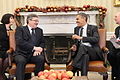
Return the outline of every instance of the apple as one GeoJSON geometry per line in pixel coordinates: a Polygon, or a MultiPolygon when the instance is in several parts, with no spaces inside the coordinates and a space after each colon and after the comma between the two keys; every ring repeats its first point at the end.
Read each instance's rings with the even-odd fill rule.
{"type": "Polygon", "coordinates": [[[65,78],[61,79],[64,80],[69,80],[71,79],[65,78]]]}
{"type": "Polygon", "coordinates": [[[69,78],[67,79],[71,78],[65,73],[62,73],[61,77],[63,78],[61,79],[65,78],[69,78]]]}
{"type": "Polygon", "coordinates": [[[48,80],[56,80],[56,78],[52,77],[48,77],[48,80]]]}
{"type": "Polygon", "coordinates": [[[42,75],[37,78],[39,79],[43,79],[43,80],[47,78],[43,75],[42,75]]]}
{"type": "Polygon", "coordinates": [[[44,72],[40,71],[38,74],[38,76],[44,75],[44,72]]]}
{"type": "Polygon", "coordinates": [[[62,75],[61,77],[62,73],[59,73],[57,76],[59,80],[63,79],[62,78],[62,75]]]}
{"type": "Polygon", "coordinates": [[[47,79],[48,75],[49,77],[49,73],[45,72],[44,75],[47,79]]]}
{"type": "Polygon", "coordinates": [[[53,73],[51,74],[47,77],[47,79],[52,80],[56,80],[57,79],[57,75],[56,77],[53,73]]]}
{"type": "Polygon", "coordinates": [[[44,70],[43,72],[50,72],[48,70],[44,70]]]}
{"type": "Polygon", "coordinates": [[[73,72],[71,71],[67,71],[66,73],[71,79],[73,76],[73,72]]]}

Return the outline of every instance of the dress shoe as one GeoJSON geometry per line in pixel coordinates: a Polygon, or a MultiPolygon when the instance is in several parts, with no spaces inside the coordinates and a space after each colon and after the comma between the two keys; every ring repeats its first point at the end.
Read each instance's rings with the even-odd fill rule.
{"type": "Polygon", "coordinates": [[[75,74],[77,71],[78,69],[79,71],[79,68],[73,67],[72,72],[73,72],[73,76],[75,76],[75,74]]]}
{"type": "Polygon", "coordinates": [[[80,80],[89,80],[87,76],[81,76],[80,80]]]}

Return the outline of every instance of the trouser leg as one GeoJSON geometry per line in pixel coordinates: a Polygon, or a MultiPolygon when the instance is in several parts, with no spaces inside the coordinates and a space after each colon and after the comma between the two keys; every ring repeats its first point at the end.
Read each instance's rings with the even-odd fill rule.
{"type": "Polygon", "coordinates": [[[81,74],[81,76],[87,76],[88,68],[89,58],[88,54],[85,54],[84,56],[83,54],[82,61],[81,74]]]}
{"type": "Polygon", "coordinates": [[[35,75],[39,74],[37,73],[44,70],[44,66],[45,60],[43,55],[39,55],[37,56],[33,56],[30,61],[36,65],[35,70],[35,75]]]}
{"type": "Polygon", "coordinates": [[[25,72],[25,66],[27,62],[26,58],[20,55],[16,55],[18,56],[15,56],[16,66],[16,80],[24,80],[25,72]]]}

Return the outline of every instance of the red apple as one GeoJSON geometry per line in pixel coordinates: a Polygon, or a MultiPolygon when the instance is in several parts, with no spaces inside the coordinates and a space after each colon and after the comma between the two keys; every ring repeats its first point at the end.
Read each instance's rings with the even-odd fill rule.
{"type": "Polygon", "coordinates": [[[49,77],[48,80],[55,80],[57,79],[53,77],[49,77]]]}
{"type": "Polygon", "coordinates": [[[61,79],[64,80],[69,80],[71,79],[65,78],[61,79]]]}
{"type": "Polygon", "coordinates": [[[61,74],[62,79],[65,78],[69,78],[69,77],[66,73],[62,73],[62,76],[61,74]]]}
{"type": "Polygon", "coordinates": [[[62,73],[59,73],[58,76],[57,76],[59,80],[60,80],[62,79],[62,75],[61,77],[62,73]]]}
{"type": "Polygon", "coordinates": [[[47,78],[43,75],[42,75],[37,78],[42,79],[43,79],[43,80],[47,78]]]}
{"type": "Polygon", "coordinates": [[[38,74],[38,76],[44,75],[44,72],[40,71],[38,74]]]}

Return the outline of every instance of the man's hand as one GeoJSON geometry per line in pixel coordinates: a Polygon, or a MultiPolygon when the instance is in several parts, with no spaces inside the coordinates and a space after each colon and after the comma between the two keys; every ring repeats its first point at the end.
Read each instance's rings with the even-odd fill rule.
{"type": "Polygon", "coordinates": [[[36,50],[33,54],[33,56],[36,56],[41,55],[41,52],[37,51],[36,50]]]}
{"type": "Polygon", "coordinates": [[[75,45],[73,45],[70,49],[74,51],[78,50],[77,49],[77,46],[75,45]]]}
{"type": "Polygon", "coordinates": [[[34,46],[33,50],[37,51],[38,52],[42,52],[43,50],[44,49],[40,47],[36,47],[34,46]]]}
{"type": "Polygon", "coordinates": [[[72,39],[77,39],[81,40],[83,38],[79,36],[75,34],[76,35],[72,35],[72,39]]]}
{"type": "Polygon", "coordinates": [[[116,35],[114,34],[110,37],[112,38],[116,38],[116,35]]]}

